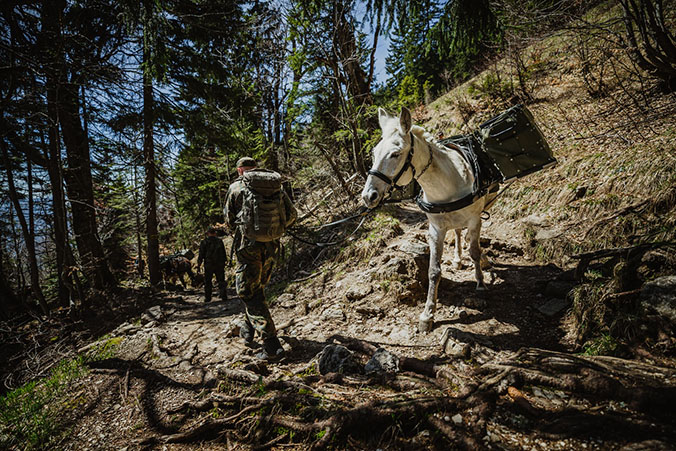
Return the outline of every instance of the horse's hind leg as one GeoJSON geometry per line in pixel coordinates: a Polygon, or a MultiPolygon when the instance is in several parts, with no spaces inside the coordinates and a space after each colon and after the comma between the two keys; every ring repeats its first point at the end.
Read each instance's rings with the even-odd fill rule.
{"type": "Polygon", "coordinates": [[[470,243],[469,248],[469,252],[475,268],[475,276],[477,283],[476,290],[486,290],[486,286],[484,282],[483,274],[481,266],[481,258],[480,237],[481,223],[480,219],[468,227],[468,235],[470,243]]]}
{"type": "Polygon", "coordinates": [[[430,223],[428,241],[430,252],[430,258],[428,275],[429,281],[427,298],[424,310],[419,317],[419,330],[422,332],[429,332],[433,325],[433,319],[436,307],[436,299],[438,287],[441,276],[441,261],[446,230],[439,230],[430,223]]]}
{"type": "Polygon", "coordinates": [[[462,229],[454,229],[455,244],[454,255],[452,262],[452,268],[457,270],[462,268],[462,229]]]}

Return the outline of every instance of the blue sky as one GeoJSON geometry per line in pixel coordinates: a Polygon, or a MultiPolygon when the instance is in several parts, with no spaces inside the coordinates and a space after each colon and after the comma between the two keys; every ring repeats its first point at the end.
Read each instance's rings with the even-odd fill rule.
{"type": "Polygon", "coordinates": [[[389,77],[385,69],[385,60],[388,54],[390,41],[388,37],[384,36],[380,36],[375,55],[376,60],[374,72],[374,78],[378,83],[382,83],[386,81],[389,77]]]}

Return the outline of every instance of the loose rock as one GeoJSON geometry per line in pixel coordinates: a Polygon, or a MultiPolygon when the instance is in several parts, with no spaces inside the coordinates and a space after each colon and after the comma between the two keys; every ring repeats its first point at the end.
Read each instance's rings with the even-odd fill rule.
{"type": "Polygon", "coordinates": [[[323,375],[330,373],[340,373],[344,374],[351,373],[356,373],[360,372],[360,366],[356,360],[352,352],[342,345],[327,345],[315,358],[317,359],[319,372],[323,375]]]}
{"type": "Polygon", "coordinates": [[[467,343],[463,343],[452,338],[450,338],[446,343],[445,347],[444,352],[448,355],[455,358],[468,358],[471,353],[471,346],[467,343]]]}
{"type": "Polygon", "coordinates": [[[552,317],[556,315],[565,309],[570,303],[565,299],[553,298],[555,299],[551,299],[542,305],[538,307],[538,311],[547,316],[552,317]]]}
{"type": "Polygon", "coordinates": [[[566,298],[570,290],[574,287],[574,283],[568,281],[556,280],[548,282],[545,288],[544,293],[545,296],[553,298],[566,298]]]}
{"type": "Polygon", "coordinates": [[[399,371],[399,359],[397,356],[383,348],[378,348],[365,366],[365,371],[367,374],[377,372],[382,372],[395,373],[399,371]]]}
{"type": "Polygon", "coordinates": [[[346,291],[345,295],[348,300],[353,301],[361,300],[373,291],[372,285],[367,283],[360,283],[353,286],[346,291]]]}
{"type": "Polygon", "coordinates": [[[332,320],[337,320],[341,321],[345,319],[345,315],[342,309],[338,308],[340,307],[330,307],[323,311],[321,315],[323,319],[332,320]]]}
{"type": "Polygon", "coordinates": [[[293,294],[289,293],[284,293],[279,296],[278,296],[276,301],[281,307],[288,308],[292,308],[296,307],[296,303],[294,302],[295,298],[293,294]]]}

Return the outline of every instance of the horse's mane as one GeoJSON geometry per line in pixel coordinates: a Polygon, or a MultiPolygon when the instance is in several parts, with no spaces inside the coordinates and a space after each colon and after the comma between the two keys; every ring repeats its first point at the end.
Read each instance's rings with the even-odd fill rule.
{"type": "Polygon", "coordinates": [[[425,141],[429,146],[439,152],[447,154],[449,153],[449,150],[445,147],[438,144],[435,138],[432,134],[428,132],[422,127],[416,125],[412,125],[411,131],[414,135],[420,139],[425,141]]]}

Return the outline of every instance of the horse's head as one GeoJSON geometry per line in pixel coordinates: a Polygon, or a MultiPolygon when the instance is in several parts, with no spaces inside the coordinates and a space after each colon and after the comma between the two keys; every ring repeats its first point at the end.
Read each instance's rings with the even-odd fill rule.
{"type": "Polygon", "coordinates": [[[381,141],[372,149],[373,165],[366,180],[362,193],[362,197],[366,206],[370,208],[375,207],[394,186],[404,186],[411,182],[413,172],[411,164],[413,138],[410,132],[412,125],[411,114],[407,108],[403,108],[399,117],[391,116],[383,109],[379,107],[379,122],[382,132],[381,141]]]}

